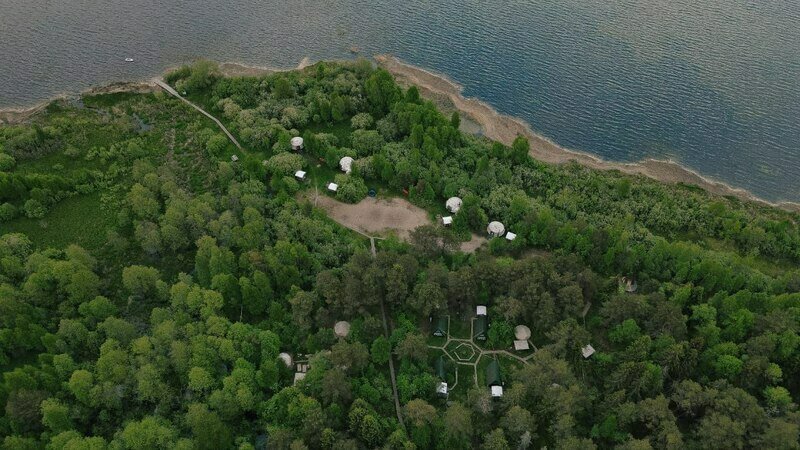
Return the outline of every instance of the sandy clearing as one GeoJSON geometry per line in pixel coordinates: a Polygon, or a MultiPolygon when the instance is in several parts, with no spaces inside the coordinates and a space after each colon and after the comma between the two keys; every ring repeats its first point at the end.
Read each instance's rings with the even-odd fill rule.
{"type": "Polygon", "coordinates": [[[573,161],[594,169],[605,170],[618,170],[627,174],[642,175],[667,183],[682,183],[696,185],[714,194],[735,196],[739,198],[785,209],[791,211],[800,212],[800,204],[792,202],[784,202],[774,203],[757,197],[747,190],[730,186],[724,183],[707,178],[673,161],[667,160],[646,159],[635,163],[621,163],[606,161],[596,156],[583,152],[567,149],[534,132],[529,125],[519,119],[501,114],[485,102],[472,98],[466,98],[462,95],[463,87],[442,75],[409,65],[390,55],[378,55],[374,57],[379,64],[395,76],[398,82],[406,86],[412,84],[416,85],[424,96],[431,99],[443,107],[456,109],[467,116],[481,127],[484,135],[491,139],[510,145],[518,134],[529,138],[531,146],[531,155],[535,158],[548,163],[561,164],[573,161]]]}
{"type": "MultiPolygon", "coordinates": [[[[339,224],[368,236],[386,236],[391,234],[396,235],[401,239],[408,240],[411,232],[419,226],[428,225],[432,223],[427,212],[404,199],[400,198],[378,199],[369,197],[356,204],[351,204],[340,202],[326,195],[316,195],[312,192],[300,195],[325,211],[328,216],[339,224]]],[[[487,242],[486,238],[473,234],[471,240],[461,244],[460,250],[467,253],[474,252],[487,242]]]]}

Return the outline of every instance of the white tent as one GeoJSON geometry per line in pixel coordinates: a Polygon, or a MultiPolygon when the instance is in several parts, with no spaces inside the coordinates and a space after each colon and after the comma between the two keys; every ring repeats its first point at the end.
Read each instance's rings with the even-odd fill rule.
{"type": "Polygon", "coordinates": [[[519,325],[515,327],[515,338],[518,340],[526,340],[530,338],[531,336],[531,332],[530,328],[524,325],[519,325]]]}
{"type": "Polygon", "coordinates": [[[335,324],[334,329],[336,336],[341,337],[343,338],[348,336],[350,329],[350,325],[348,322],[344,321],[340,321],[335,324]]]}
{"type": "Polygon", "coordinates": [[[437,394],[444,395],[442,396],[447,396],[448,392],[448,384],[445,382],[439,382],[436,388],[436,389],[437,394]]]}
{"type": "Polygon", "coordinates": [[[301,170],[299,170],[295,172],[295,177],[299,180],[305,180],[306,176],[306,172],[301,170]]]}
{"type": "Polygon", "coordinates": [[[354,161],[352,157],[346,156],[342,158],[341,157],[339,164],[342,171],[348,174],[350,174],[352,170],[352,166],[354,161]]]}
{"type": "Polygon", "coordinates": [[[500,222],[496,221],[493,221],[488,224],[487,229],[488,234],[492,237],[501,236],[505,233],[505,229],[504,225],[500,222]]]}
{"type": "Polygon", "coordinates": [[[503,387],[498,385],[494,385],[490,387],[491,397],[496,398],[502,397],[503,395],[503,387]]]}
{"type": "Polygon", "coordinates": [[[458,197],[450,197],[446,202],[446,207],[450,212],[454,214],[458,212],[462,204],[462,200],[458,197]]]}
{"type": "Polygon", "coordinates": [[[293,362],[292,357],[287,353],[283,352],[278,355],[278,356],[284,363],[287,367],[292,367],[293,362]]]}
{"type": "Polygon", "coordinates": [[[335,183],[329,183],[327,187],[328,190],[332,192],[337,192],[338,188],[338,185],[335,183]]]}
{"type": "Polygon", "coordinates": [[[529,344],[527,340],[515,340],[514,343],[514,347],[516,351],[520,351],[529,350],[529,344]]]}
{"type": "Polygon", "coordinates": [[[487,314],[487,307],[483,305],[478,305],[476,308],[476,315],[479,316],[486,316],[487,314]]]}
{"type": "Polygon", "coordinates": [[[505,237],[508,241],[512,241],[518,236],[514,233],[509,231],[510,232],[507,232],[505,237]]]}
{"type": "Polygon", "coordinates": [[[237,155],[232,155],[231,157],[231,161],[233,162],[237,162],[239,159],[237,155]]]}
{"type": "Polygon", "coordinates": [[[303,149],[304,141],[302,137],[293,137],[290,142],[291,142],[292,150],[297,151],[301,150],[303,149]]]}
{"type": "Polygon", "coordinates": [[[594,354],[595,353],[595,349],[590,345],[592,344],[588,344],[584,347],[583,347],[581,351],[584,358],[588,358],[594,354]]]}
{"type": "Polygon", "coordinates": [[[453,218],[450,216],[444,216],[446,217],[442,217],[442,221],[443,225],[447,226],[452,225],[453,221],[453,218]]]}

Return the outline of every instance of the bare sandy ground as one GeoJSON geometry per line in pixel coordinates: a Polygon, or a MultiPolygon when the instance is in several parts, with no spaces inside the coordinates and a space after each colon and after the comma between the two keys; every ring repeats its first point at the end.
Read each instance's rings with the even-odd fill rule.
{"type": "Polygon", "coordinates": [[[462,95],[463,87],[442,75],[409,65],[390,55],[378,55],[374,57],[379,64],[394,75],[401,84],[408,85],[412,84],[417,85],[421,93],[441,105],[458,110],[480,126],[486,137],[510,145],[519,134],[527,137],[531,144],[531,155],[541,161],[558,164],[574,161],[594,169],[605,170],[618,170],[625,173],[645,176],[667,183],[683,183],[697,185],[714,194],[735,196],[741,199],[762,203],[800,213],[800,204],[791,202],[773,203],[757,197],[748,191],[730,186],[724,183],[709,179],[670,160],[647,159],[636,163],[618,163],[603,160],[593,155],[564,148],[534,132],[529,125],[519,119],[501,114],[484,102],[473,98],[466,98],[462,95]]]}
{"type": "MultiPolygon", "coordinates": [[[[338,223],[346,227],[368,236],[384,236],[392,234],[404,240],[408,240],[412,231],[418,227],[432,223],[427,212],[404,199],[398,198],[383,199],[367,198],[356,204],[351,204],[340,202],[326,195],[319,195],[310,193],[301,194],[301,198],[307,199],[326,212],[329,217],[338,223]]],[[[464,252],[474,252],[485,243],[488,239],[474,234],[470,241],[462,243],[460,249],[464,252]]]]}

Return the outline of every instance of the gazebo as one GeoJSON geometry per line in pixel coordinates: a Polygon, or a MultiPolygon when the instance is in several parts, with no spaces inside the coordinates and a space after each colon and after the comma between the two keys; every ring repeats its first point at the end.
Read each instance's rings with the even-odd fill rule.
{"type": "Polygon", "coordinates": [[[446,201],[446,205],[447,210],[454,214],[458,212],[459,211],[462,204],[462,200],[458,197],[451,197],[446,201]]]}
{"type": "Polygon", "coordinates": [[[502,236],[505,232],[505,227],[501,222],[497,221],[493,221],[488,224],[487,229],[487,233],[492,237],[502,236]]]}
{"type": "Polygon", "coordinates": [[[341,157],[339,164],[341,170],[347,174],[350,174],[352,170],[352,166],[354,161],[352,157],[346,156],[342,158],[341,157]]]}
{"type": "Polygon", "coordinates": [[[304,147],[304,141],[302,137],[293,137],[290,142],[291,142],[291,146],[293,151],[299,151],[303,149],[304,147]]]}
{"type": "Polygon", "coordinates": [[[346,321],[340,321],[335,324],[334,329],[335,335],[341,338],[344,338],[348,336],[350,331],[350,324],[346,321]]]}

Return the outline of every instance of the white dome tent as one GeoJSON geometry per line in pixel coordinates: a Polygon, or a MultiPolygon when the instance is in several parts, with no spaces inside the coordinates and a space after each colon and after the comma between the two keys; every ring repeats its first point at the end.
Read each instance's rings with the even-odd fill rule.
{"type": "Polygon", "coordinates": [[[281,359],[287,367],[292,367],[293,361],[292,356],[287,353],[283,352],[278,355],[279,359],[281,359]]]}
{"type": "Polygon", "coordinates": [[[515,327],[515,336],[517,340],[525,340],[530,339],[531,335],[531,331],[529,327],[524,325],[519,325],[515,327]]]}
{"type": "Polygon", "coordinates": [[[293,137],[290,142],[292,147],[292,150],[297,151],[299,151],[303,149],[304,145],[304,141],[302,137],[293,137]]]}
{"type": "Polygon", "coordinates": [[[505,229],[504,225],[500,222],[496,221],[493,221],[488,224],[487,229],[488,234],[492,237],[501,236],[505,233],[505,229]]]}
{"type": "Polygon", "coordinates": [[[348,336],[350,331],[350,324],[346,321],[340,321],[335,324],[334,329],[335,335],[341,338],[344,338],[348,336]]]}
{"type": "Polygon", "coordinates": [[[342,158],[341,159],[339,163],[341,170],[347,174],[350,174],[352,170],[352,166],[354,161],[352,157],[346,156],[342,158]]]}
{"type": "Polygon", "coordinates": [[[447,210],[454,214],[457,213],[462,205],[462,200],[458,197],[450,197],[446,202],[446,206],[447,210]]]}

